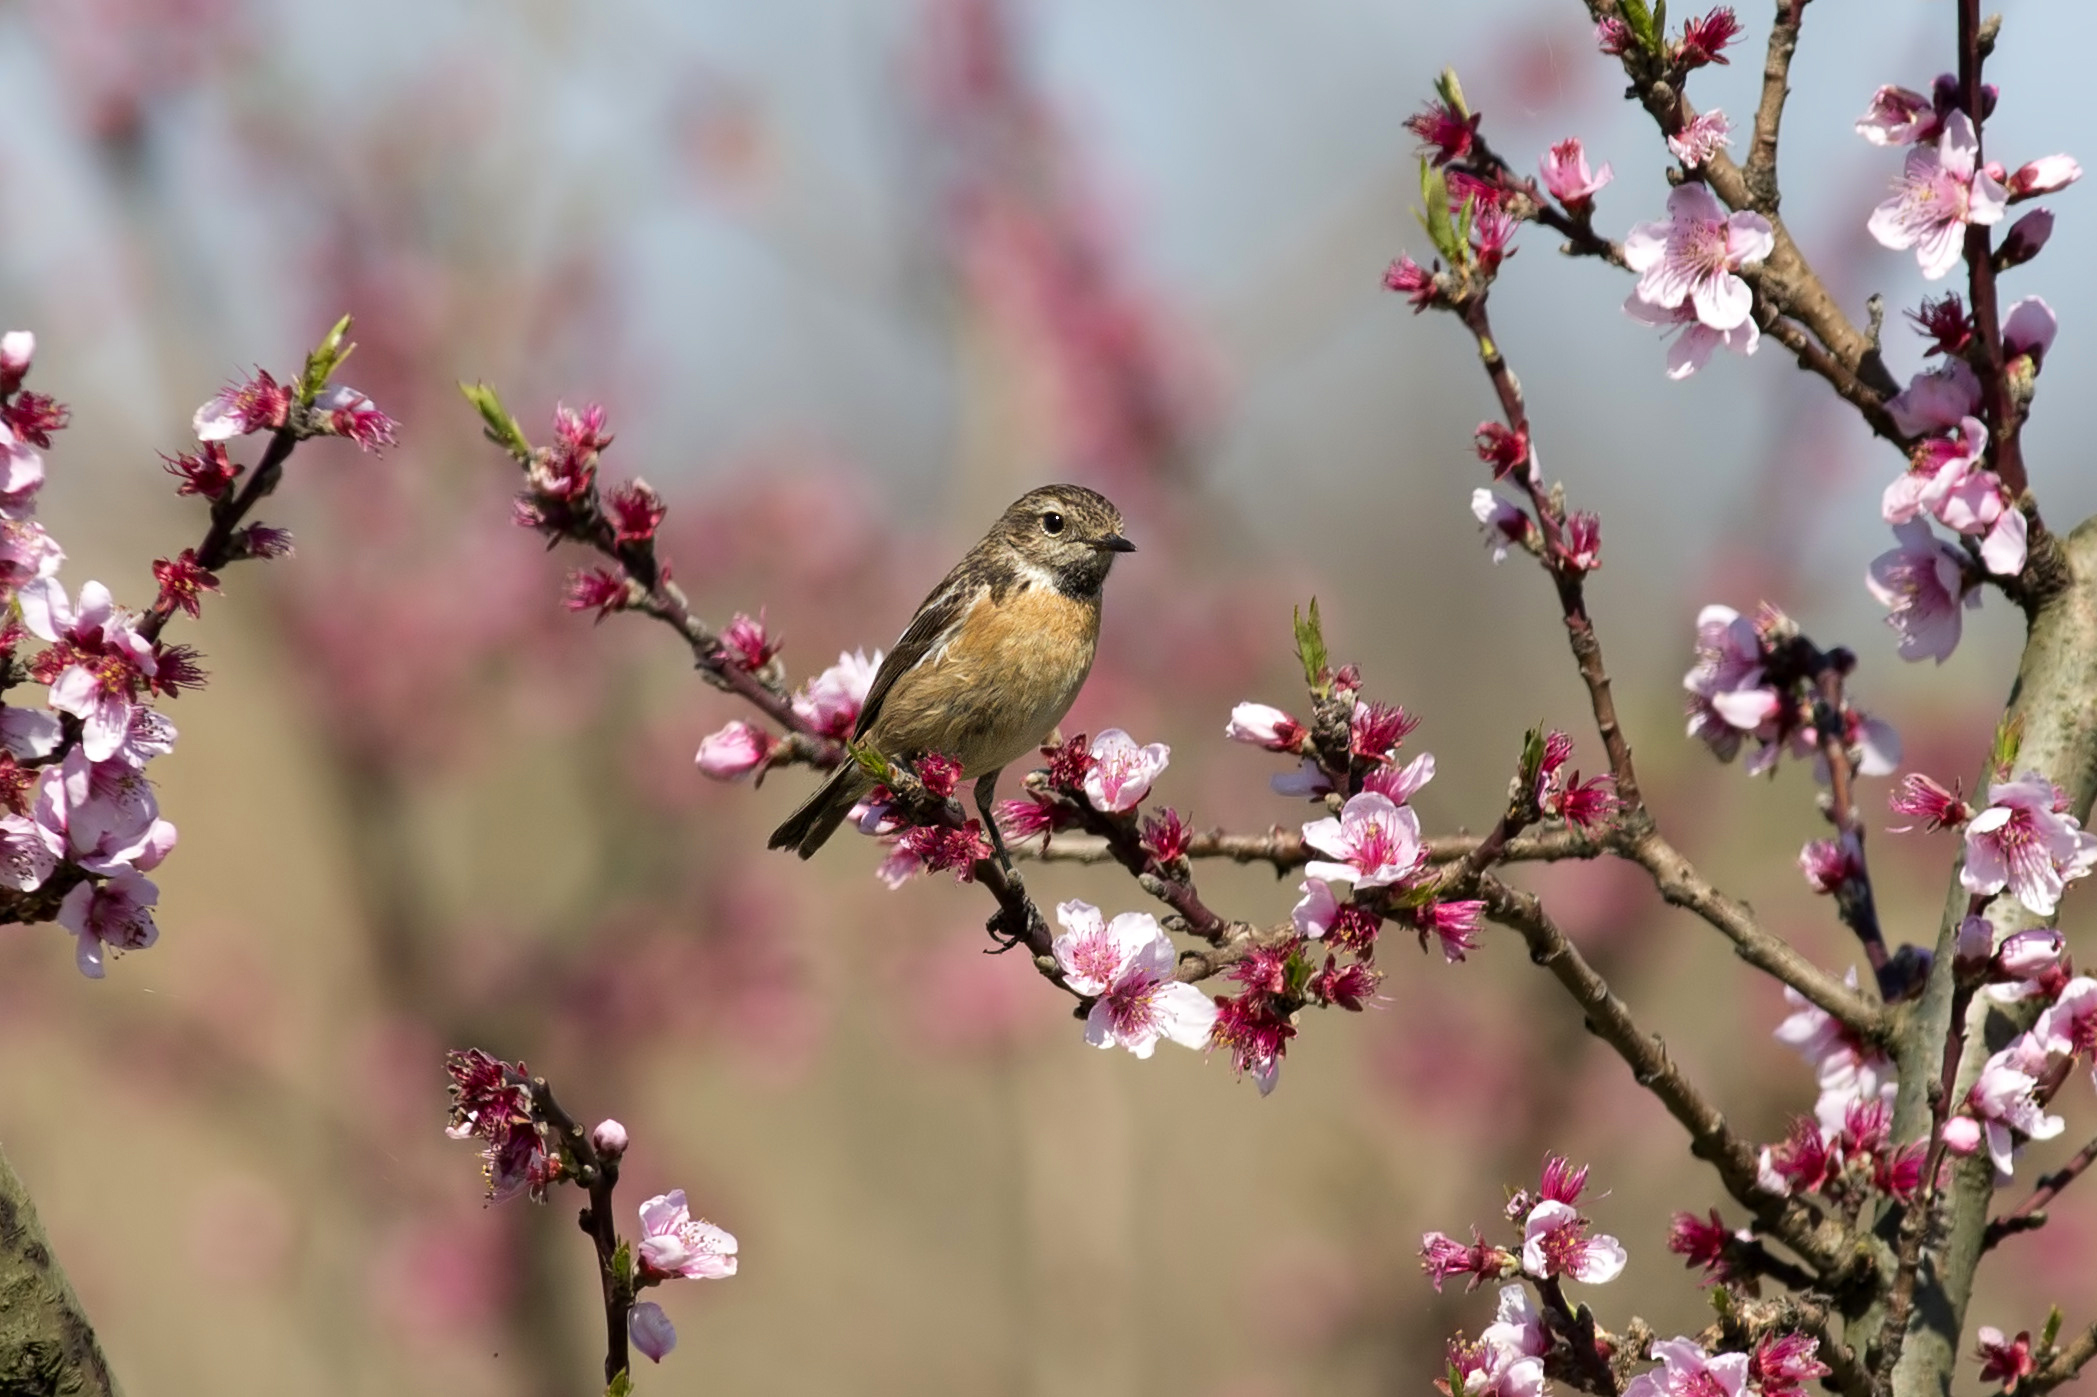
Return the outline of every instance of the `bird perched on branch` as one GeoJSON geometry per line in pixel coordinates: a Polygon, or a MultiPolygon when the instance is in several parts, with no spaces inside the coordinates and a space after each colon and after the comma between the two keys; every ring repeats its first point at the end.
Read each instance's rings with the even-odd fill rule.
{"type": "MultiPolygon", "coordinates": [[[[959,761],[993,841],[1003,851],[992,811],[1001,768],[1041,744],[1068,711],[1090,671],[1098,637],[1102,587],[1117,554],[1134,551],[1117,508],[1101,495],[1081,486],[1054,484],[1021,496],[928,596],[878,670],[852,732],[891,762],[910,762],[935,751],[959,761]]],[[[768,845],[811,857],[873,785],[875,779],[849,757],[772,835],[768,845]]]]}

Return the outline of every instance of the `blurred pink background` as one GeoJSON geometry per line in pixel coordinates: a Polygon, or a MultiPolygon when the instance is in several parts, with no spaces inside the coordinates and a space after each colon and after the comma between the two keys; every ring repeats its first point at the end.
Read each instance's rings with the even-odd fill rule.
{"type": "MultiPolygon", "coordinates": [[[[344,310],[362,347],[342,375],[403,421],[403,446],[377,461],[327,441],[301,449],[271,520],[297,531],[296,559],[236,569],[197,627],[215,683],[169,710],[182,741],[155,769],[183,844],[162,872],[161,944],[87,983],[55,927],[0,934],[0,1142],[30,1185],[118,1370],[135,1393],[594,1392],[596,1283],[572,1205],[483,1207],[471,1148],[443,1138],[442,1049],[473,1043],[547,1071],[572,1111],[628,1125],[627,1202],[677,1186],[743,1242],[741,1276],[660,1294],[682,1341],[648,1391],[1337,1394],[1417,1390],[1440,1371],[1443,1336],[1487,1322],[1489,1297],[1436,1296],[1416,1270],[1419,1233],[1489,1221],[1550,1147],[1596,1163],[1594,1217],[1634,1258],[1597,1306],[1676,1333],[1706,1313],[1692,1279],[1663,1248],[1668,1213],[1720,1201],[1672,1125],[1504,934],[1460,967],[1387,943],[1385,1001],[1361,1016],[1310,1015],[1269,1100],[1213,1058],[1098,1054],[1023,963],[980,955],[987,897],[940,877],[884,891],[871,845],[843,838],[808,867],[762,849],[807,774],[723,789],[692,769],[697,739],[742,711],[695,679],[667,631],[628,617],[594,627],[558,606],[564,567],[506,521],[511,475],[453,386],[486,378],[540,434],[556,399],[604,401],[618,435],[605,472],[646,475],[671,503],[664,544],[703,615],[764,609],[797,679],[853,646],[886,646],[947,563],[1024,487],[1072,477],[1113,495],[1141,546],[1110,586],[1101,663],[1067,730],[1120,726],[1174,750],[1159,796],[1202,822],[1255,828],[1312,814],[1266,791],[1273,760],[1220,740],[1233,701],[1297,704],[1287,619],[1313,593],[1372,695],[1418,712],[1442,775],[1418,802],[1440,831],[1488,823],[1528,725],[1567,726],[1599,765],[1546,585],[1525,566],[1492,567],[1470,520],[1470,432],[1491,402],[1460,331],[1379,291],[1383,264],[1419,236],[1408,115],[1448,61],[1510,159],[1574,133],[1617,169],[1600,217],[1614,231],[1660,210],[1662,154],[1568,1],[944,0],[321,5],[295,0],[34,0],[0,10],[0,305],[41,339],[36,384],[73,404],[43,509],[80,579],[148,601],[149,563],[202,531],[152,454],[181,446],[193,405],[254,363],[282,371],[344,310]]],[[[1680,843],[1824,964],[1857,957],[1792,860],[1821,829],[1806,772],[1755,783],[1681,737],[1679,686],[1697,606],[1770,600],[1862,656],[1858,700],[1903,729],[1911,763],[1945,777],[1977,770],[2016,652],[2015,614],[1995,601],[1945,669],[1904,667],[1861,584],[1891,458],[1769,347],[1674,385],[1606,267],[1565,263],[1532,227],[1494,302],[1551,473],[1604,518],[1606,568],[1592,587],[1649,793],[1680,843]]],[[[1743,1127],[1769,1140],[1812,1101],[1808,1070],[1769,1040],[1783,1002],[1630,871],[1570,865],[1521,875],[1743,1127]]],[[[1948,52],[1949,6],[1814,7],[1794,78],[1785,215],[1855,313],[1871,290],[1912,306],[1916,269],[1863,236],[1893,165],[1848,130],[1877,83],[1923,84],[1948,52]]],[[[2045,293],[2064,323],[2027,442],[2050,519],[2097,510],[2097,477],[2080,469],[2095,283],[2080,188],[2050,250],[2015,286],[2045,293]]],[[[2097,23],[2070,0],[2025,0],[2007,15],[1992,136],[2021,155],[2097,152],[2076,59],[2097,23]]],[[[1973,1318],[2011,1331],[2097,1303],[2087,1264],[2097,1204],[2072,1194],[2044,1232],[2012,1242],[1973,1318]]],[[[1894,940],[1932,939],[1950,841],[1873,835],[1881,903],[1894,940]]],[[[1210,904],[1265,921],[1286,914],[1294,881],[1203,868],[1210,904]]],[[[1036,898],[1145,906],[1125,877],[1063,865],[1029,870],[1036,898]]],[[[1759,33],[1699,96],[1746,112],[1759,33]]],[[[1897,372],[1920,360],[1894,314],[1886,333],[1897,372]]],[[[2086,898],[2070,896],[2066,925],[2088,960],[2086,898]]],[[[2078,1082],[2062,1156],[2091,1128],[2078,1082]]]]}

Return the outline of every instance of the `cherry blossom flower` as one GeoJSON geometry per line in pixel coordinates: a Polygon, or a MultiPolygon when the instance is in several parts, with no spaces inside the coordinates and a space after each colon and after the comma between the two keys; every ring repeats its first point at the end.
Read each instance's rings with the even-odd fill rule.
{"type": "Polygon", "coordinates": [[[33,891],[42,885],[56,866],[58,855],[44,831],[35,821],[21,814],[10,814],[0,817],[0,885],[21,892],[33,891]]]}
{"type": "Polygon", "coordinates": [[[35,521],[17,521],[0,518],[0,599],[9,596],[25,582],[55,576],[64,560],[64,552],[55,540],[35,521]]]}
{"type": "Polygon", "coordinates": [[[2055,192],[2079,180],[2084,172],[2076,160],[2065,154],[2055,154],[2026,163],[2010,175],[2005,183],[2009,198],[2013,201],[2055,192]]]}
{"type": "Polygon", "coordinates": [[[1440,295],[1432,272],[1416,263],[1408,255],[1402,255],[1391,263],[1384,276],[1383,283],[1387,290],[1406,295],[1416,315],[1436,303],[1440,295]]]}
{"type": "Polygon", "coordinates": [[[1693,170],[1709,161],[1714,154],[1730,146],[1731,124],[1721,109],[1714,108],[1693,118],[1677,134],[1667,138],[1668,146],[1686,168],[1693,170]]]}
{"type": "Polygon", "coordinates": [[[1496,1321],[1485,1329],[1476,1343],[1451,1342],[1448,1361],[1467,1397],[1540,1397],[1546,1387],[1543,1357],[1550,1347],[1541,1318],[1525,1286],[1512,1285],[1501,1289],[1496,1321]]]}
{"type": "Polygon", "coordinates": [[[1295,1036],[1296,1028],[1275,1009],[1272,995],[1250,991],[1233,998],[1218,997],[1213,1004],[1214,1019],[1209,1035],[1210,1046],[1230,1050],[1234,1073],[1251,1075],[1262,1096],[1270,1094],[1277,1083],[1280,1065],[1288,1041],[1295,1036]]]}
{"type": "Polygon", "coordinates": [[[718,781],[735,781],[761,768],[770,754],[774,744],[769,734],[747,722],[736,720],[704,738],[698,748],[695,760],[701,774],[718,781]]]}
{"type": "Polygon", "coordinates": [[[318,419],[331,433],[353,440],[362,451],[379,455],[383,447],[397,445],[397,423],[377,407],[367,395],[347,386],[337,385],[328,388],[315,399],[313,407],[318,419]]]}
{"type": "Polygon", "coordinates": [[[1905,391],[1888,400],[1886,407],[1897,429],[1909,437],[1960,428],[1964,420],[1975,415],[1980,407],[1981,387],[1973,370],[1963,359],[1950,358],[1938,368],[1912,377],[1905,391]]]}
{"type": "Polygon", "coordinates": [[[1673,60],[1685,69],[1693,69],[1713,63],[1724,65],[1729,63],[1723,52],[1742,32],[1737,15],[1731,7],[1717,7],[1700,18],[1685,22],[1680,40],[1674,47],[1673,60]]]}
{"type": "Polygon", "coordinates": [[[738,1242],[733,1235],[707,1221],[691,1217],[685,1192],[681,1189],[651,1198],[639,1206],[643,1234],[636,1249],[644,1276],[719,1279],[735,1275],[738,1264],[738,1242]]]}
{"type": "Polygon", "coordinates": [[[1758,1166],[1758,1184],[1771,1193],[1786,1195],[1815,1192],[1841,1171],[1842,1158],[1835,1146],[1837,1131],[1802,1117],[1795,1120],[1785,1140],[1760,1150],[1758,1166]]]}
{"type": "MultiPolygon", "coordinates": [[[[1821,1125],[1831,1131],[1841,1129],[1853,1104],[1890,1101],[1898,1085],[1894,1065],[1884,1054],[1869,1050],[1840,1022],[1788,986],[1783,995],[1795,1011],[1780,1024],[1772,1036],[1801,1055],[1815,1071],[1819,1092],[1814,1114],[1821,1125]]],[[[1854,966],[1847,973],[1844,982],[1853,988],[1858,984],[1854,966]]]]}
{"type": "Polygon", "coordinates": [[[0,408],[0,418],[19,440],[39,448],[48,449],[51,445],[51,434],[65,428],[70,423],[70,408],[45,394],[22,391],[0,408]]]}
{"type": "Polygon", "coordinates": [[[753,673],[763,670],[780,651],[784,642],[768,634],[762,610],[760,616],[754,619],[741,612],[735,613],[721,634],[721,644],[729,659],[740,668],[753,673]]]}
{"type": "Polygon", "coordinates": [[[1814,892],[1825,895],[1832,894],[1862,874],[1862,845],[1852,830],[1838,839],[1809,841],[1802,849],[1798,861],[1805,879],[1814,892]]]}
{"type": "Polygon", "coordinates": [[[1729,1279],[1733,1273],[1725,1255],[1734,1237],[1715,1208],[1709,1210],[1708,1221],[1688,1211],[1676,1212],[1671,1220],[1667,1245],[1668,1252],[1684,1257],[1687,1265],[1704,1269],[1707,1284],[1729,1279]]]}
{"type": "Polygon", "coordinates": [[[1438,167],[1462,158],[1469,153],[1476,139],[1480,113],[1461,116],[1445,103],[1434,100],[1403,124],[1421,140],[1422,146],[1433,150],[1432,163],[1438,167]]]}
{"type": "Polygon", "coordinates": [[[2023,513],[2010,498],[2000,478],[1992,471],[1971,471],[1946,491],[1936,510],[1938,519],[1959,533],[1983,538],[1980,551],[1983,564],[1991,574],[2011,577],[2022,571],[2028,552],[2028,523],[2023,513]]]}
{"type": "Polygon", "coordinates": [[[1735,273],[1742,267],[1758,264],[1774,247],[1771,225],[1761,215],[1750,212],[1728,213],[1704,184],[1691,181],[1669,193],[1667,221],[1635,225],[1623,242],[1627,266],[1641,275],[1635,295],[1653,307],[1671,310],[1689,303],[1702,324],[1718,332],[1736,329],[1750,319],[1753,297],[1746,283],[1735,273]]]}
{"type": "Polygon", "coordinates": [[[838,662],[811,680],[791,697],[793,711],[822,735],[840,740],[848,739],[883,658],[883,652],[878,648],[870,659],[863,650],[840,653],[838,662]]]}
{"type": "Polygon", "coordinates": [[[1979,141],[1971,121],[1963,111],[1948,113],[1936,146],[1916,145],[1908,151],[1904,172],[1894,195],[1879,205],[1868,222],[1868,229],[1882,245],[1895,250],[1914,248],[1924,276],[1932,281],[1945,276],[1962,257],[1964,227],[1970,224],[1990,225],[2003,218],[2008,193],[1987,170],[1978,166],[1979,141]]]}
{"type": "Polygon", "coordinates": [[[1497,421],[1482,421],[1474,434],[1475,448],[1480,459],[1493,468],[1493,479],[1497,481],[1505,478],[1517,467],[1530,459],[1530,445],[1527,430],[1511,430],[1497,421]]]}
{"type": "Polygon", "coordinates": [[[1652,305],[1634,291],[1624,304],[1624,311],[1639,323],[1663,329],[1679,329],[1669,346],[1666,374],[1670,380],[1679,381],[1692,375],[1705,365],[1714,351],[1721,346],[1743,355],[1753,355],[1759,346],[1760,330],[1751,317],[1730,330],[1716,330],[1700,321],[1693,304],[1685,303],[1670,309],[1652,305]]]}
{"type": "Polygon", "coordinates": [[[1772,719],[1782,706],[1782,696],[1766,683],[1762,640],[1753,622],[1730,608],[1716,604],[1705,607],[1697,618],[1696,660],[1682,681],[1690,696],[1688,734],[1704,740],[1721,760],[1729,761],[1737,752],[1743,735],[1754,732],[1772,719]]]}
{"type": "Polygon", "coordinates": [[[1193,831],[1175,808],[1167,807],[1144,820],[1139,845],[1160,868],[1184,859],[1192,842],[1193,831]]]}
{"type": "Polygon", "coordinates": [[[1600,1234],[1589,1236],[1587,1223],[1570,1204],[1546,1199],[1530,1210],[1524,1225],[1523,1270],[1542,1280],[1565,1274],[1588,1284],[1605,1284],[1621,1273],[1627,1261],[1627,1253],[1615,1238],[1600,1234]]]}
{"type": "Polygon", "coordinates": [[[1409,807],[1398,805],[1385,795],[1364,792],[1347,800],[1341,815],[1304,824],[1302,833],[1307,845],[1331,858],[1309,862],[1305,869],[1307,876],[1367,889],[1392,885],[1410,878],[1426,861],[1417,815],[1409,807]]]}
{"type": "Polygon", "coordinates": [[[1601,52],[1611,57],[1620,57],[1631,50],[1636,44],[1636,39],[1629,27],[1621,18],[1610,16],[1597,21],[1594,38],[1601,52]]]}
{"type": "Polygon", "coordinates": [[[1988,445],[1988,430],[1978,418],[1969,415],[1958,423],[1955,436],[1929,438],[1917,445],[1911,458],[1910,469],[1890,484],[1882,496],[1882,517],[1890,524],[1906,523],[1926,508],[1934,513],[1942,509],[1947,495],[1980,467],[1988,445]]]}
{"type": "Polygon", "coordinates": [[[605,516],[613,525],[616,541],[622,544],[643,542],[653,539],[667,512],[667,505],[645,480],[637,479],[615,489],[602,498],[605,516]]]}
{"type": "Polygon", "coordinates": [[[18,592],[23,621],[31,633],[57,646],[51,653],[50,707],[83,719],[82,747],[92,761],[108,760],[125,738],[140,685],[158,668],[153,645],[136,631],[133,615],[116,607],[107,588],[93,580],[83,586],[77,611],[60,581],[53,576],[26,583],[18,592]]]}
{"type": "Polygon", "coordinates": [[[1419,725],[1420,719],[1407,713],[1402,705],[1388,705],[1372,701],[1358,701],[1350,716],[1350,752],[1355,756],[1378,762],[1387,762],[1393,759],[1397,748],[1419,725]]]}
{"type": "Polygon", "coordinates": [[[628,1311],[628,1335],[635,1348],[652,1361],[658,1363],[676,1346],[677,1338],[674,1327],[660,1305],[650,1301],[641,1301],[634,1304],[628,1311]]]}
{"type": "Polygon", "coordinates": [[[1384,795],[1396,804],[1403,805],[1416,793],[1434,778],[1436,766],[1432,753],[1422,753],[1403,766],[1381,766],[1367,774],[1363,780],[1363,792],[1384,795]]]}
{"type": "Polygon", "coordinates": [[[1481,1333],[1481,1341],[1490,1346],[1531,1358],[1541,1358],[1551,1348],[1542,1317],[1525,1285],[1516,1284],[1501,1287],[1495,1321],[1481,1333]]]}
{"type": "Polygon", "coordinates": [[[1493,550],[1493,562],[1497,564],[1504,561],[1511,547],[1525,545],[1532,532],[1531,520],[1525,511],[1503,500],[1490,489],[1481,486],[1473,491],[1472,512],[1485,532],[1487,545],[1493,550]]]}
{"type": "Polygon", "coordinates": [[[215,500],[222,497],[243,468],[231,460],[222,442],[208,442],[195,454],[182,454],[172,457],[161,455],[165,470],[181,482],[177,488],[178,496],[196,495],[215,500]]]}
{"type": "MultiPolygon", "coordinates": [[[[18,708],[0,704],[0,744],[15,758],[25,760],[47,757],[56,751],[62,737],[62,724],[57,716],[45,710],[18,708]]],[[[134,724],[138,714],[150,710],[134,709],[134,724]]]]}
{"type": "Polygon", "coordinates": [[[1422,950],[1427,950],[1426,938],[1431,933],[1436,939],[1447,964],[1460,964],[1477,945],[1476,931],[1485,905],[1482,900],[1437,901],[1418,911],[1416,915],[1422,950]]]}
{"type": "Polygon", "coordinates": [[[2013,781],[1991,783],[1986,806],[1967,823],[1961,883],[1971,894],[1990,895],[2008,889],[2034,916],[2051,917],[2067,882],[2086,876],[2097,863],[2097,837],[2083,830],[2077,820],[2062,809],[2065,803],[2057,787],[2038,772],[2026,771],[2013,781]]]}
{"type": "Polygon", "coordinates": [[[2053,1003],[2041,1013],[2030,1035],[2050,1056],[2067,1057],[2091,1055],[2092,1084],[2097,1084],[2097,979],[2079,975],[2067,983],[2053,1003]]]}
{"type": "Polygon", "coordinates": [[[1594,194],[1613,180],[1613,170],[1607,162],[1591,175],[1582,143],[1577,137],[1553,144],[1540,160],[1540,169],[1545,189],[1569,210],[1577,213],[1591,206],[1594,194]]]}
{"type": "Polygon", "coordinates": [[[153,565],[153,572],[160,589],[158,603],[170,610],[179,609],[193,618],[200,616],[201,593],[220,591],[218,577],[201,566],[194,549],[184,548],[176,559],[158,559],[153,565]]]}
{"type": "Polygon", "coordinates": [[[156,942],[158,931],[150,910],[157,902],[158,890],[154,882],[127,868],[104,881],[79,883],[67,893],[58,910],[57,922],[77,936],[76,960],[82,975],[92,979],[104,978],[108,956],[124,951],[148,948],[156,942]]]}
{"type": "Polygon", "coordinates": [[[620,569],[600,566],[572,571],[567,578],[563,599],[566,609],[577,612],[596,610],[598,623],[615,612],[627,609],[643,599],[642,589],[620,569]]]}
{"type": "Polygon", "coordinates": [[[1912,520],[1894,526],[1899,546],[1871,561],[1866,585],[1877,600],[1889,608],[1887,622],[1899,635],[1897,651],[1906,660],[1934,659],[1939,665],[1954,651],[1962,635],[1962,610],[1978,608],[1981,600],[1978,579],[1968,578],[1965,555],[1942,541],[1922,521],[1912,520]]]}
{"type": "MultiPolygon", "coordinates": [[[[1292,921],[1298,935],[1306,939],[1317,939],[1323,937],[1337,916],[1339,904],[1328,883],[1316,878],[1308,878],[1298,885],[1302,896],[1292,910],[1292,921]]],[[[4,822],[0,822],[0,828],[4,828],[4,822]]]]}
{"type": "Polygon", "coordinates": [[[277,383],[268,372],[258,369],[252,378],[226,387],[196,410],[193,419],[194,434],[200,442],[217,442],[265,429],[274,430],[283,427],[287,419],[291,402],[291,386],[277,383]]]}
{"type": "Polygon", "coordinates": [[[31,815],[53,854],[94,874],[152,871],[172,851],[179,836],[173,824],[161,818],[151,785],[140,772],[120,762],[93,763],[76,747],[62,762],[39,772],[31,815]]]}
{"type": "Polygon", "coordinates": [[[1124,812],[1138,805],[1169,763],[1169,746],[1159,743],[1139,746],[1129,734],[1115,727],[1102,731],[1089,749],[1093,764],[1080,785],[1093,807],[1103,812],[1124,812]]]}
{"type": "Polygon", "coordinates": [[[1307,733],[1307,729],[1288,713],[1273,706],[1245,701],[1234,707],[1225,731],[1227,739],[1261,746],[1273,751],[1295,751],[1307,733]]]}
{"type": "Polygon", "coordinates": [[[1982,1364],[1980,1378],[1985,1383],[2001,1382],[2004,1393],[2015,1393],[2022,1382],[2036,1372],[2037,1364],[2031,1352],[2031,1334],[2021,1330],[2013,1340],[2006,1338],[2002,1331],[1991,1326],[1980,1326],[1976,1332],[1977,1356],[1982,1364]]]}
{"type": "Polygon", "coordinates": [[[1474,1228],[1474,1242],[1468,1247],[1438,1231],[1424,1233],[1420,1250],[1421,1268],[1439,1293],[1445,1281],[1456,1275],[1468,1276],[1466,1291],[1474,1290],[1483,1280],[1502,1278],[1513,1274],[1519,1269],[1519,1260],[1509,1252],[1487,1244],[1474,1228]]]}
{"type": "Polygon", "coordinates": [[[25,521],[33,511],[37,494],[44,480],[45,470],[42,457],[26,443],[18,440],[10,429],[0,423],[0,518],[25,521]]]}
{"type": "Polygon", "coordinates": [[[2035,1099],[2036,1078],[2013,1063],[2019,1047],[2015,1044],[1990,1058],[1969,1093],[1967,1103],[1974,1118],[1981,1123],[1987,1150],[1999,1177],[2006,1178],[2013,1174],[2014,1131],[2034,1140],[2050,1139],[2066,1129],[2062,1117],[2045,1115],[2035,1099]]]}
{"type": "Polygon", "coordinates": [[[1865,113],[1855,124],[1855,131],[1876,146],[1908,145],[1934,138],[1942,128],[1935,104],[1930,97],[1898,86],[1886,85],[1876,90],[1865,113]]]}
{"type": "MultiPolygon", "coordinates": [[[[1932,832],[1944,828],[1961,826],[1973,816],[1973,809],[1955,790],[1949,789],[1925,774],[1911,772],[1889,796],[1889,808],[1920,821],[1924,830],[1932,832]]],[[[1907,832],[1915,826],[1897,827],[1890,832],[1907,832]]]]}
{"type": "Polygon", "coordinates": [[[1296,770],[1270,776],[1270,788],[1277,794],[1287,797],[1316,799],[1334,790],[1331,779],[1315,758],[1304,757],[1296,770]]]}
{"type": "Polygon", "coordinates": [[[1735,1352],[1708,1355],[1691,1337],[1654,1341],[1650,1353],[1663,1365],[1633,1378],[1624,1388],[1624,1397],[1743,1397],[1748,1375],[1749,1355],[1735,1352]]]}
{"type": "Polygon", "coordinates": [[[1565,567],[1577,573],[1585,573],[1599,568],[1600,524],[1598,515],[1587,511],[1575,511],[1567,517],[1562,536],[1561,558],[1565,567]]]}
{"type": "Polygon", "coordinates": [[[1086,1039],[1096,1047],[1124,1046],[1138,1058],[1150,1058],[1160,1037],[1194,1049],[1206,1045],[1217,1017],[1216,1007],[1198,990],[1173,978],[1177,957],[1170,940],[1148,913],[1123,913],[1106,922],[1097,906],[1073,899],[1057,906],[1056,917],[1066,931],[1052,942],[1052,950],[1072,991],[1095,1000],[1087,1016],[1086,1039]]]}

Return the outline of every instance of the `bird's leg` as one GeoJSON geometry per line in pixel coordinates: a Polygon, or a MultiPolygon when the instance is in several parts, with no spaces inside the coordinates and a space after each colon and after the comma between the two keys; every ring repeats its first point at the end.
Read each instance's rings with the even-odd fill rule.
{"type": "Polygon", "coordinates": [[[974,794],[977,807],[983,819],[995,853],[1006,875],[1016,890],[1023,890],[1023,883],[1014,866],[1004,842],[995,817],[994,808],[996,784],[1002,768],[987,773],[974,782],[974,794]]]}

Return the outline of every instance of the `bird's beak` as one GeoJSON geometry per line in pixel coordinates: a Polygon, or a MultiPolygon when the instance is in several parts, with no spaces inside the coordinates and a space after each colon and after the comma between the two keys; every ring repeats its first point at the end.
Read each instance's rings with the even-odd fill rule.
{"type": "Polygon", "coordinates": [[[1103,550],[1120,553],[1128,553],[1136,551],[1136,545],[1124,536],[1116,533],[1105,536],[1096,542],[1095,547],[1103,550]]]}

